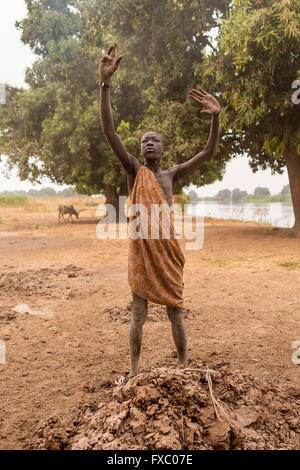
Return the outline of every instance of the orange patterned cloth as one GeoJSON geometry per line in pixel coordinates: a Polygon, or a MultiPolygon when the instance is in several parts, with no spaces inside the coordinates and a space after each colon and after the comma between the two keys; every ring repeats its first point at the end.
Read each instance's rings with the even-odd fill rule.
{"type": "Polygon", "coordinates": [[[178,241],[174,236],[174,227],[171,212],[162,189],[153,172],[145,166],[141,166],[137,173],[131,197],[130,212],[135,204],[142,204],[146,209],[146,220],[140,217],[141,212],[132,211],[129,218],[131,229],[129,233],[128,278],[130,287],[134,293],[143,298],[162,305],[177,307],[183,307],[183,270],[185,259],[178,241]],[[162,205],[164,214],[169,213],[169,238],[162,237],[163,224],[161,217],[157,218],[156,231],[156,238],[151,237],[151,212],[155,213],[152,205],[162,205]],[[144,235],[147,231],[148,238],[136,237],[138,232],[144,235]]]}

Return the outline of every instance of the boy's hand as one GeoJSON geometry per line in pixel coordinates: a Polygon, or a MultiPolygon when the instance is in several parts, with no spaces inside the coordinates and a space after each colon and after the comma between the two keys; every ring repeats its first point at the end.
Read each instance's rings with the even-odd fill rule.
{"type": "Polygon", "coordinates": [[[201,88],[197,89],[192,89],[188,91],[190,97],[195,101],[205,108],[201,110],[201,113],[209,114],[211,115],[218,114],[221,108],[218,102],[213,96],[209,94],[201,88]]]}
{"type": "Polygon", "coordinates": [[[109,81],[111,77],[117,69],[121,60],[122,60],[123,56],[117,56],[116,52],[117,48],[117,47],[116,43],[114,45],[110,47],[107,54],[105,54],[100,63],[99,70],[101,82],[109,81]]]}

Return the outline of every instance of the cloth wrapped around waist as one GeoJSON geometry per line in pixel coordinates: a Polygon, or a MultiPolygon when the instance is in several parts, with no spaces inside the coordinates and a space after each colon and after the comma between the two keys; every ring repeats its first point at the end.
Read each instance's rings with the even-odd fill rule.
{"type": "Polygon", "coordinates": [[[130,228],[129,233],[128,276],[129,285],[134,293],[143,298],[162,305],[177,307],[183,307],[183,269],[185,261],[180,245],[174,234],[174,226],[170,210],[161,187],[152,171],[142,165],[137,172],[131,198],[129,213],[130,228]],[[161,210],[161,216],[158,215],[161,210]]]}

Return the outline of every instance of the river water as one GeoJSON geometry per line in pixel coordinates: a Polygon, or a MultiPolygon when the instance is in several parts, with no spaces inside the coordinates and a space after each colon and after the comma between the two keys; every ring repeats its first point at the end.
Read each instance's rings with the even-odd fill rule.
{"type": "Polygon", "coordinates": [[[294,214],[292,205],[287,203],[219,203],[207,201],[200,201],[194,204],[189,204],[187,210],[188,215],[201,216],[225,219],[232,219],[244,221],[253,221],[259,223],[268,224],[279,227],[292,227],[294,223],[294,214]]]}

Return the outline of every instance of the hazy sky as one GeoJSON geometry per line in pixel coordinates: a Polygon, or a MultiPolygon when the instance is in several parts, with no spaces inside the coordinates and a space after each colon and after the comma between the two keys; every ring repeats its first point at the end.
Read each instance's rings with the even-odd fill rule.
{"type": "Polygon", "coordinates": [[[21,42],[20,33],[15,27],[15,22],[22,19],[26,16],[26,8],[24,0],[0,0],[0,51],[1,57],[0,82],[7,82],[13,85],[20,86],[24,85],[24,73],[26,67],[31,65],[34,60],[34,56],[31,52],[30,48],[26,46],[21,42]]]}
{"type": "MultiPolygon", "coordinates": [[[[20,34],[15,27],[15,22],[26,16],[25,0],[0,0],[0,55],[1,59],[0,78],[0,83],[6,82],[13,85],[20,86],[24,85],[25,68],[31,65],[34,60],[34,56],[28,47],[23,45],[20,39],[20,34]]],[[[283,185],[288,184],[288,179],[286,171],[281,175],[271,175],[270,170],[262,171],[253,174],[245,157],[238,157],[228,163],[223,181],[219,182],[200,188],[197,192],[202,196],[213,196],[221,189],[226,188],[233,189],[238,187],[251,193],[258,186],[267,186],[273,195],[281,190],[283,185]]],[[[0,164],[0,191],[37,188],[41,188],[42,186],[35,186],[28,182],[21,182],[17,176],[17,171],[13,171],[8,179],[3,175],[3,171],[5,158],[1,156],[2,160],[0,164]]],[[[61,186],[55,185],[44,179],[43,186],[50,186],[56,189],[61,188],[61,186]]]]}

